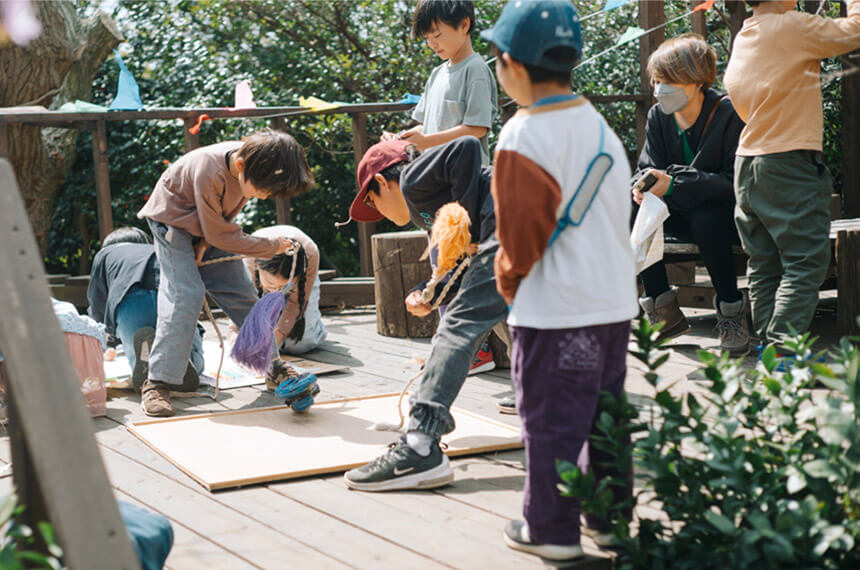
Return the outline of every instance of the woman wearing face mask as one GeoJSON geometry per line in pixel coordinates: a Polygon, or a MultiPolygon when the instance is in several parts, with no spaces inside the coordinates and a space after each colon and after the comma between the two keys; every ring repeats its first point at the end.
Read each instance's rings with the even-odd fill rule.
{"type": "MultiPolygon", "coordinates": [[[[743,126],[727,96],[712,88],[716,78],[716,56],[714,50],[698,35],[688,34],[664,42],[650,57],[648,67],[658,104],[649,111],[646,128],[646,142],[639,159],[633,183],[652,173],[657,181],[648,191],[665,200],[671,215],[664,224],[664,233],[697,244],[716,291],[714,302],[717,315],[721,349],[739,357],[749,351],[748,299],[738,290],[732,248],[739,240],[733,218],[734,203],[733,180],[735,153],[743,126]]],[[[659,261],[640,273],[645,292],[640,304],[651,322],[665,321],[660,337],[672,338],[688,330],[689,325],[678,304],[676,289],[669,286],[665,265],[659,261]]],[[[633,200],[639,205],[642,200],[642,193],[633,188],[633,200]]]]}

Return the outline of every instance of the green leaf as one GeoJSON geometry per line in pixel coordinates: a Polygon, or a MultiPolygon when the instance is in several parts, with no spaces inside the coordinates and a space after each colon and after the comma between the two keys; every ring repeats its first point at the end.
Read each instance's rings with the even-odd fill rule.
{"type": "Polygon", "coordinates": [[[803,469],[806,474],[814,478],[827,478],[839,475],[838,471],[836,471],[832,464],[828,461],[823,459],[815,459],[804,464],[803,469]]]}
{"type": "Polygon", "coordinates": [[[731,535],[735,533],[735,524],[723,515],[710,510],[706,510],[703,515],[706,521],[708,522],[718,530],[724,534],[731,535]]]}
{"type": "Polygon", "coordinates": [[[805,476],[800,471],[793,469],[786,482],[786,489],[789,494],[794,494],[800,491],[806,487],[807,483],[805,476]]]}
{"type": "Polygon", "coordinates": [[[762,353],[761,357],[761,361],[765,368],[769,372],[773,372],[777,365],[776,349],[773,345],[769,345],[762,353]]]}

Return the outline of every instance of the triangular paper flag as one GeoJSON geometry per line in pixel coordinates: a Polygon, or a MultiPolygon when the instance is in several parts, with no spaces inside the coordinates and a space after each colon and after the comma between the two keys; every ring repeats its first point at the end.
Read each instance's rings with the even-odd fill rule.
{"type": "Polygon", "coordinates": [[[319,111],[339,108],[342,105],[335,103],[329,103],[318,98],[314,97],[302,97],[299,102],[300,106],[309,108],[313,111],[319,111]]]}
{"type": "Polygon", "coordinates": [[[206,114],[201,114],[198,118],[196,124],[189,128],[188,132],[193,135],[197,135],[203,122],[208,120],[212,120],[210,116],[206,114]]]}
{"type": "Polygon", "coordinates": [[[238,83],[235,88],[235,99],[234,108],[239,109],[256,108],[256,104],[255,104],[249,81],[247,80],[243,80],[238,83]]]}
{"type": "Polygon", "coordinates": [[[138,85],[133,76],[126,66],[122,58],[115,49],[114,54],[120,70],[116,96],[108,109],[115,110],[139,110],[144,108],[140,98],[138,85]]]}
{"type": "Polygon", "coordinates": [[[58,110],[62,112],[106,112],[108,108],[80,100],[76,100],[73,102],[65,102],[58,110]]]}
{"type": "Polygon", "coordinates": [[[618,40],[617,39],[616,45],[620,46],[621,45],[627,43],[636,39],[640,37],[646,33],[645,30],[635,26],[630,26],[618,40]]]}
{"type": "Polygon", "coordinates": [[[696,6],[693,10],[693,12],[704,11],[710,10],[715,4],[716,0],[705,0],[704,2],[696,6]]]}
{"type": "Polygon", "coordinates": [[[406,93],[397,103],[404,104],[416,104],[420,101],[421,97],[419,95],[415,95],[410,93],[406,93]]]}
{"type": "Polygon", "coordinates": [[[630,3],[630,0],[608,0],[602,10],[603,11],[608,11],[613,10],[622,6],[630,3]]]}

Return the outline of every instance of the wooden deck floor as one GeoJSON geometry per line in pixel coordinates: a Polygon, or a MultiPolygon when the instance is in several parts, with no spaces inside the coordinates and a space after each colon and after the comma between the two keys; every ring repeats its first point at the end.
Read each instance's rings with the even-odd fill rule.
{"type": "MultiPolygon", "coordinates": [[[[456,477],[455,483],[435,491],[368,494],[347,490],[340,476],[315,477],[211,494],[127,432],[123,422],[143,418],[137,395],[111,399],[108,403],[108,416],[94,420],[96,435],[116,496],[164,514],[174,523],[175,543],[166,565],[171,569],[296,568],[534,568],[547,566],[540,559],[508,550],[500,537],[508,519],[520,518],[524,472],[523,451],[481,455],[452,461],[456,477]]],[[[409,360],[429,354],[429,340],[392,339],[377,335],[374,312],[356,311],[324,317],[329,334],[322,347],[308,356],[319,361],[350,365],[350,371],[321,377],[321,400],[398,391],[419,366],[409,360]]],[[[695,349],[715,347],[712,312],[692,320],[694,329],[675,344],[675,351],[664,372],[677,383],[677,390],[698,390],[695,349]]],[[[518,418],[496,413],[496,399],[511,392],[507,369],[469,378],[456,405],[517,426],[518,418]]],[[[280,404],[259,386],[226,391],[217,403],[208,398],[174,399],[174,404],[182,415],[280,404]]],[[[649,397],[649,391],[632,359],[627,387],[634,400],[649,397]]],[[[576,568],[608,568],[607,560],[590,559],[576,568]]],[[[8,437],[0,439],[0,461],[9,463],[8,437]]],[[[0,494],[10,491],[11,477],[0,478],[0,494]]],[[[583,540],[589,554],[604,556],[583,540]]]]}

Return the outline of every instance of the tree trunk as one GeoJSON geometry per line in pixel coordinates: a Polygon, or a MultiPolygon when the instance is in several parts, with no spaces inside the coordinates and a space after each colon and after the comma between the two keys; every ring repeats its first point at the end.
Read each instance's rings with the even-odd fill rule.
{"type": "MultiPolygon", "coordinates": [[[[110,17],[101,12],[86,20],[79,17],[72,2],[68,0],[32,3],[42,26],[42,35],[25,47],[13,46],[0,49],[0,108],[22,105],[42,105],[54,110],[64,103],[77,99],[88,100],[91,95],[92,79],[105,59],[124,38],[110,17]]],[[[78,134],[77,130],[14,125],[9,127],[9,153],[24,203],[40,248],[45,251],[54,202],[66,174],[74,161],[78,134]]]]}

